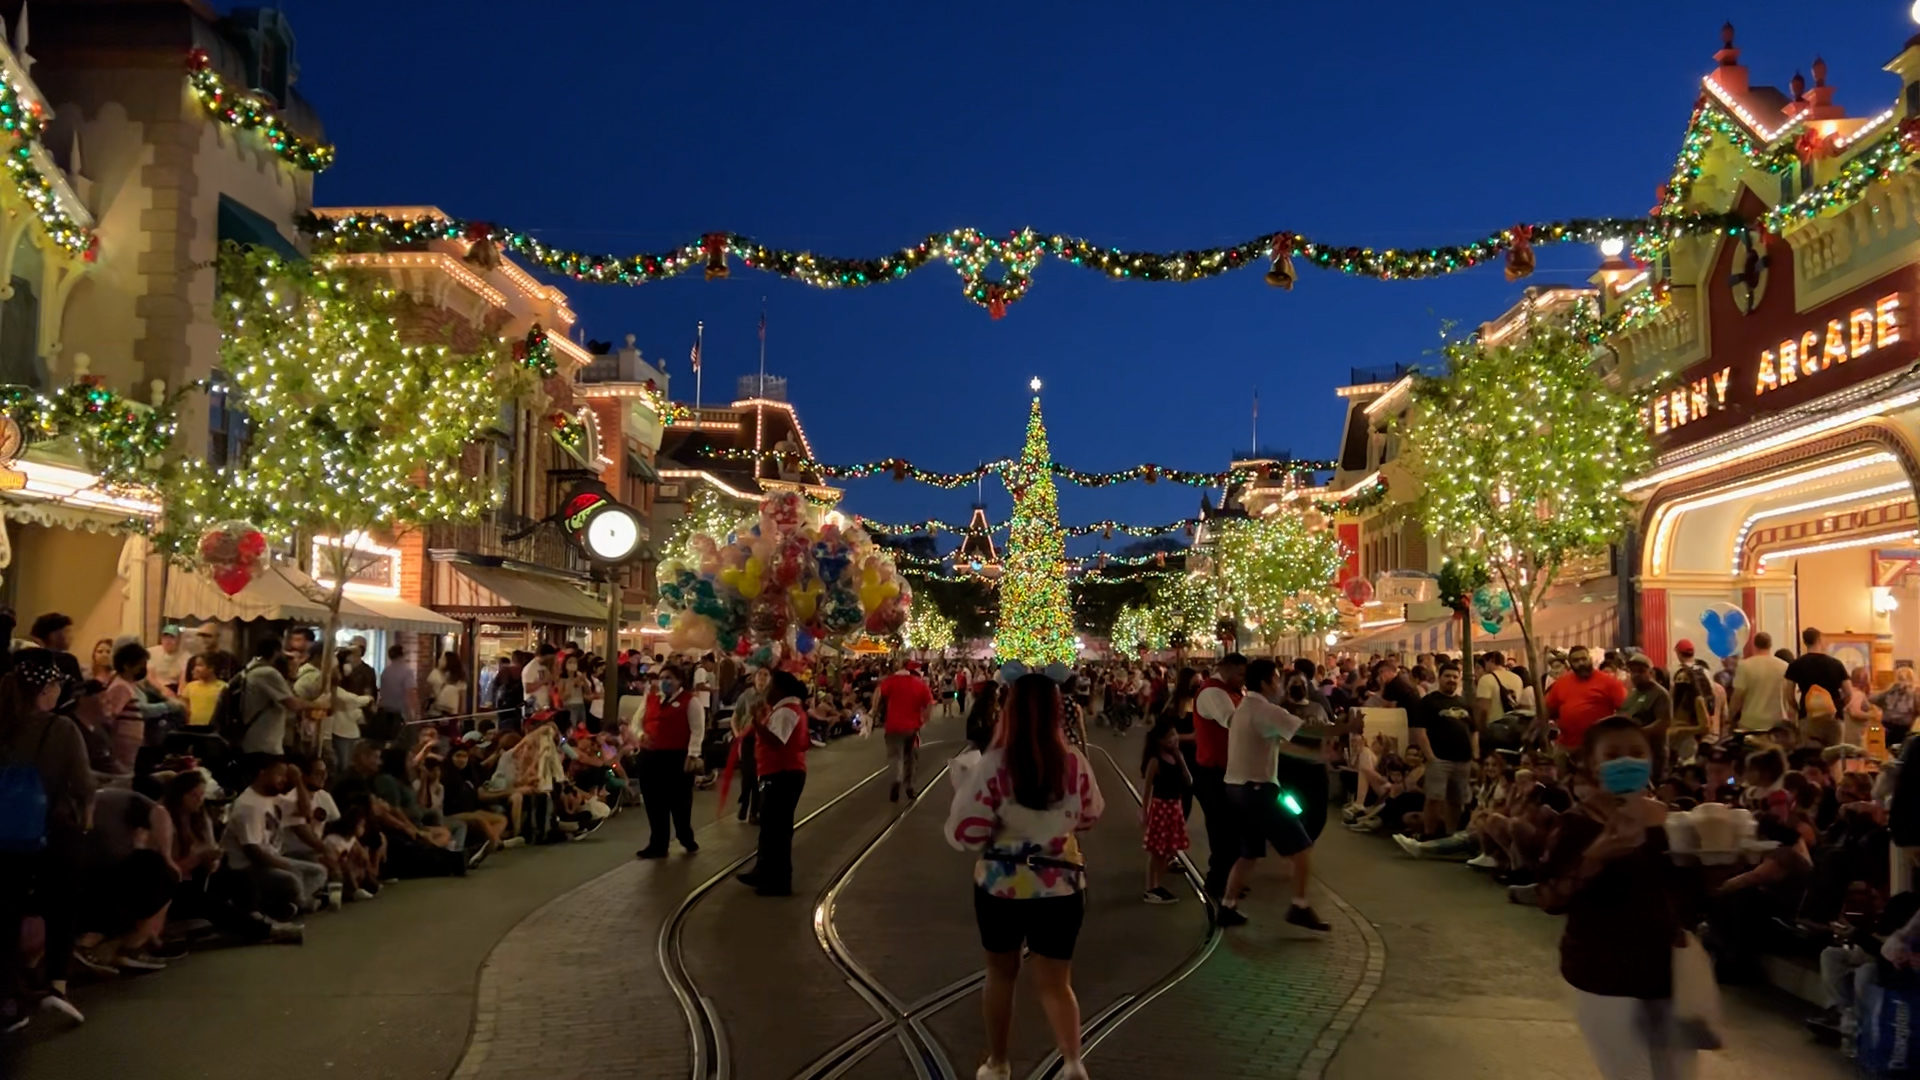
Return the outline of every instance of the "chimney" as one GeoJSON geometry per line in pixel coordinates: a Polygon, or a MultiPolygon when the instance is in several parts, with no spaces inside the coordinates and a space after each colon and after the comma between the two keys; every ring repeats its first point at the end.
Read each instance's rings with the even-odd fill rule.
{"type": "Polygon", "coordinates": [[[1735,29],[1730,21],[1723,25],[1721,33],[1722,48],[1713,54],[1718,66],[1709,78],[1731,95],[1745,95],[1749,88],[1748,70],[1739,64],[1740,50],[1734,45],[1735,29]]]}
{"type": "Polygon", "coordinates": [[[1833,104],[1834,89],[1826,83],[1827,67],[1822,58],[1816,58],[1811,68],[1814,79],[1814,85],[1800,96],[1806,107],[1802,113],[1807,120],[1827,120],[1845,118],[1845,109],[1833,104]]]}

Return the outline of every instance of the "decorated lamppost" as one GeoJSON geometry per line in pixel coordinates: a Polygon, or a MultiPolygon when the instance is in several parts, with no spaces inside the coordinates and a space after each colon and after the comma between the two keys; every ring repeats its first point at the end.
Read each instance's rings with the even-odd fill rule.
{"type": "MultiPolygon", "coordinates": [[[[634,561],[641,552],[649,531],[635,510],[615,500],[599,479],[582,478],[570,490],[554,520],[599,571],[608,588],[607,653],[617,665],[620,633],[623,617],[624,585],[617,572],[634,561]]],[[[606,681],[603,705],[603,724],[619,724],[620,676],[617,672],[606,681]]]]}

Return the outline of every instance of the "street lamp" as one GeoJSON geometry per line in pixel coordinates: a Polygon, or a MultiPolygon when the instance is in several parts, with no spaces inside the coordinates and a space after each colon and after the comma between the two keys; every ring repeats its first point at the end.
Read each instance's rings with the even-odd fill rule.
{"type": "MultiPolygon", "coordinates": [[[[1601,254],[1608,259],[1620,257],[1625,249],[1624,239],[1618,237],[1611,237],[1603,240],[1600,245],[1601,254]]],[[[1920,0],[1916,0],[1916,6],[1920,8],[1920,0]]]]}

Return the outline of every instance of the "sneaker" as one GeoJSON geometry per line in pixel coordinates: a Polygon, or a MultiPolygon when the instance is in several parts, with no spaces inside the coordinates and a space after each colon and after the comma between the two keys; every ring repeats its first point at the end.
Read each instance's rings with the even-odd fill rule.
{"type": "Polygon", "coordinates": [[[1144,903],[1160,905],[1177,903],[1180,898],[1162,886],[1145,891],[1143,897],[1144,903]]]}
{"type": "Polygon", "coordinates": [[[487,844],[481,844],[468,853],[466,865],[469,870],[476,869],[486,858],[490,850],[487,844]]]}
{"type": "Polygon", "coordinates": [[[646,860],[663,858],[670,854],[666,848],[658,848],[648,847],[636,851],[635,856],[638,859],[646,860]]]}
{"type": "Polygon", "coordinates": [[[735,879],[742,884],[752,888],[757,888],[759,884],[758,876],[752,871],[748,870],[735,875],[735,879]]]}
{"type": "MultiPolygon", "coordinates": [[[[84,1014],[62,993],[57,991],[51,991],[40,1000],[39,1006],[43,1011],[54,1012],[63,1016],[75,1024],[82,1024],[85,1020],[84,1014]]],[[[23,1026],[27,1016],[23,1012],[20,1022],[23,1026]]]]}
{"type": "Polygon", "coordinates": [[[1513,885],[1508,888],[1508,898],[1511,903],[1528,906],[1536,906],[1535,894],[1536,886],[1532,884],[1525,885],[1513,885]]]}
{"type": "Polygon", "coordinates": [[[1466,861],[1465,865],[1477,869],[1497,869],[1500,865],[1499,861],[1490,855],[1484,853],[1466,861]]]}
{"type": "Polygon", "coordinates": [[[889,801],[895,803],[900,802],[901,792],[901,785],[897,782],[890,785],[889,801]]]}
{"type": "Polygon", "coordinates": [[[166,943],[162,942],[149,945],[143,952],[146,955],[165,962],[171,962],[183,959],[188,955],[188,949],[183,945],[176,943],[166,943]]]}
{"type": "Polygon", "coordinates": [[[351,899],[355,901],[367,901],[374,898],[374,894],[363,888],[355,890],[351,895],[351,899]]]}
{"type": "Polygon", "coordinates": [[[1089,1075],[1083,1061],[1077,1061],[1072,1063],[1064,1065],[1058,1075],[1061,1080],[1089,1080],[1089,1075]]]}
{"type": "Polygon", "coordinates": [[[516,835],[503,840],[500,845],[503,850],[525,846],[526,840],[523,836],[516,835]]]}
{"type": "Polygon", "coordinates": [[[1404,853],[1416,859],[1421,858],[1423,853],[1419,842],[1405,834],[1395,834],[1392,838],[1404,853]]]}
{"type": "Polygon", "coordinates": [[[1009,1062],[1001,1062],[997,1064],[989,1062],[981,1064],[976,1071],[975,1080],[1011,1080],[1011,1067],[1009,1062]]]}
{"type": "Polygon", "coordinates": [[[300,945],[304,943],[304,924],[285,922],[275,922],[271,924],[268,939],[269,943],[300,945]]]}
{"type": "MultiPolygon", "coordinates": [[[[11,1035],[19,1032],[27,1027],[31,1021],[31,1014],[22,1012],[10,1019],[0,1023],[0,1035],[11,1035]]],[[[998,1076],[1005,1077],[1010,1074],[1002,1073],[998,1076]]]]}
{"type": "Polygon", "coordinates": [[[146,972],[160,971],[165,969],[167,965],[163,962],[145,954],[123,954],[116,957],[114,962],[116,966],[125,971],[146,972]]]}
{"type": "Polygon", "coordinates": [[[907,801],[911,803],[917,798],[917,791],[909,785],[905,790],[905,796],[907,801]]]}
{"type": "Polygon", "coordinates": [[[1216,922],[1222,927],[1230,928],[1246,925],[1249,919],[1235,908],[1220,907],[1215,916],[1216,922]]]}
{"type": "Polygon", "coordinates": [[[1288,924],[1318,933],[1325,933],[1331,931],[1331,926],[1319,917],[1310,906],[1304,906],[1297,904],[1290,904],[1285,920],[1288,924]]]}
{"type": "Polygon", "coordinates": [[[120,973],[117,968],[96,958],[87,950],[76,948],[73,952],[73,960],[93,975],[105,978],[115,977],[120,973]]]}
{"type": "Polygon", "coordinates": [[[824,748],[827,744],[825,741],[817,738],[811,738],[810,743],[811,747],[817,749],[824,748]]]}
{"type": "Polygon", "coordinates": [[[689,856],[697,854],[700,850],[700,845],[694,841],[686,841],[681,844],[684,853],[689,856]]]}

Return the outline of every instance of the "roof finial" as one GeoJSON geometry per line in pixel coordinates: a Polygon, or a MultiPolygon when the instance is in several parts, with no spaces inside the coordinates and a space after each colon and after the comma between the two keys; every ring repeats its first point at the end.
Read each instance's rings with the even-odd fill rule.
{"type": "Polygon", "coordinates": [[[1797,101],[1803,97],[1806,89],[1806,80],[1800,72],[1796,71],[1790,82],[1790,88],[1791,96],[1797,101]]]}
{"type": "Polygon", "coordinates": [[[30,43],[28,4],[23,0],[13,36],[13,50],[24,71],[29,72],[35,61],[27,52],[30,43]]]}
{"type": "Polygon", "coordinates": [[[1822,57],[1816,57],[1811,69],[1813,74],[1815,87],[1826,87],[1827,66],[1822,57]]]}

